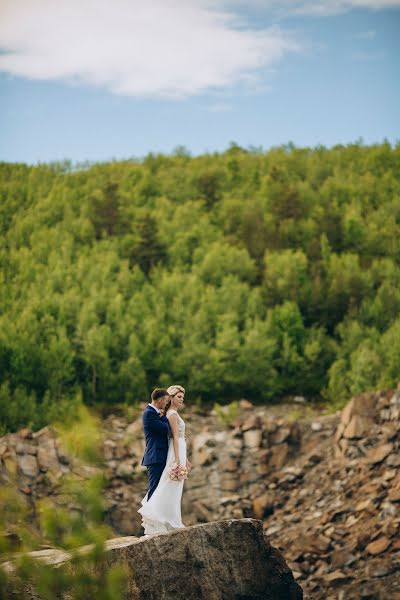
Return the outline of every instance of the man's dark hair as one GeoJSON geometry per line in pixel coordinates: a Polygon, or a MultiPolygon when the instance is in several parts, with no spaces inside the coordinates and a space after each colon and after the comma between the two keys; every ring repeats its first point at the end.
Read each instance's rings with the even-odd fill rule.
{"type": "Polygon", "coordinates": [[[169,395],[167,390],[163,388],[156,388],[152,391],[151,396],[151,400],[157,400],[165,396],[167,396],[169,395]]]}

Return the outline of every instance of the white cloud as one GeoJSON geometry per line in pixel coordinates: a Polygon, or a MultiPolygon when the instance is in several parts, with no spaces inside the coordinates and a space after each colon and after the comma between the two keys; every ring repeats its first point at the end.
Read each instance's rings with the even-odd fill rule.
{"type": "Polygon", "coordinates": [[[61,80],[104,87],[114,93],[137,97],[160,97],[180,98],[212,90],[220,90],[239,85],[249,88],[262,82],[262,74],[288,52],[301,50],[299,45],[277,26],[263,30],[252,28],[231,11],[220,7],[218,11],[203,0],[37,0],[1,0],[0,17],[0,70],[13,75],[42,80],[61,80]]]}
{"type": "Polygon", "coordinates": [[[287,0],[283,3],[289,12],[300,15],[321,16],[330,16],[350,11],[354,9],[361,8],[373,10],[380,10],[390,8],[400,7],[400,0],[320,0],[316,1],[310,0],[301,0],[295,1],[287,0]]]}
{"type": "Polygon", "coordinates": [[[369,8],[375,10],[381,10],[383,9],[400,7],[400,0],[347,0],[347,2],[342,2],[352,7],[362,7],[369,8]]]}
{"type": "Polygon", "coordinates": [[[276,17],[305,16],[326,17],[344,13],[357,8],[361,8],[373,10],[380,10],[400,7],[400,0],[218,0],[219,6],[240,9],[248,9],[251,7],[256,10],[264,12],[268,12],[276,17]]]}

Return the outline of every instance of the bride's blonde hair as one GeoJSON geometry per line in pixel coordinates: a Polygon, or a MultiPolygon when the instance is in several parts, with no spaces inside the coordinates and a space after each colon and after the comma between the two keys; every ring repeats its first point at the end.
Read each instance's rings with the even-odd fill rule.
{"type": "Polygon", "coordinates": [[[185,388],[179,385],[175,384],[176,385],[169,386],[167,389],[168,395],[170,396],[165,406],[164,410],[164,414],[166,414],[171,405],[172,399],[171,401],[171,397],[175,396],[176,394],[180,392],[185,393],[185,388]]]}

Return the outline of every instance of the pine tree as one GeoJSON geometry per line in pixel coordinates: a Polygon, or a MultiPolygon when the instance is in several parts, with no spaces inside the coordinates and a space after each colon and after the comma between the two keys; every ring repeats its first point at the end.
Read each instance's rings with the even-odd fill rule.
{"type": "Polygon", "coordinates": [[[137,228],[137,232],[139,239],[132,252],[130,259],[131,265],[137,263],[145,274],[147,276],[155,265],[165,260],[167,256],[165,245],[158,240],[158,230],[156,221],[148,211],[144,216],[139,223],[137,228]]]}

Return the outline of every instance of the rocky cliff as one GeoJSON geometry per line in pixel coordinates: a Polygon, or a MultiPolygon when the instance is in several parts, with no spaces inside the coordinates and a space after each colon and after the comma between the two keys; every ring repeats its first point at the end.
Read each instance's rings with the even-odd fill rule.
{"type": "MultiPolygon", "coordinates": [[[[257,407],[241,400],[238,415],[228,408],[219,415],[192,410],[187,406],[183,415],[187,424],[189,451],[193,468],[185,486],[183,501],[183,519],[186,525],[233,518],[254,517],[262,520],[267,536],[284,554],[298,581],[316,599],[394,599],[400,586],[400,452],[400,389],[364,394],[352,399],[343,411],[330,415],[312,415],[301,403],[297,410],[285,407],[257,407]]],[[[129,424],[123,417],[110,416],[104,423],[104,469],[109,481],[107,492],[107,520],[119,535],[141,535],[137,509],[146,489],[145,470],[140,465],[143,448],[140,416],[129,424]]],[[[38,432],[22,431],[0,439],[1,477],[5,481],[12,472],[17,473],[19,490],[35,505],[36,498],[51,494],[55,504],[68,502],[57,490],[64,473],[74,472],[77,477],[88,477],[94,469],[78,463],[67,456],[55,434],[49,427],[38,432]]]]}
{"type": "MultiPolygon", "coordinates": [[[[172,533],[155,535],[148,538],[125,537],[108,541],[106,549],[106,565],[116,564],[123,566],[127,577],[124,598],[128,600],[294,600],[303,599],[302,590],[296,582],[281,553],[269,544],[260,521],[249,519],[225,521],[190,527],[172,533]]],[[[73,569],[68,553],[53,550],[45,553],[34,553],[38,559],[57,568],[73,569]]],[[[35,600],[39,597],[32,588],[26,590],[26,598],[35,600]]],[[[2,567],[11,570],[11,562],[2,567]]]]}

